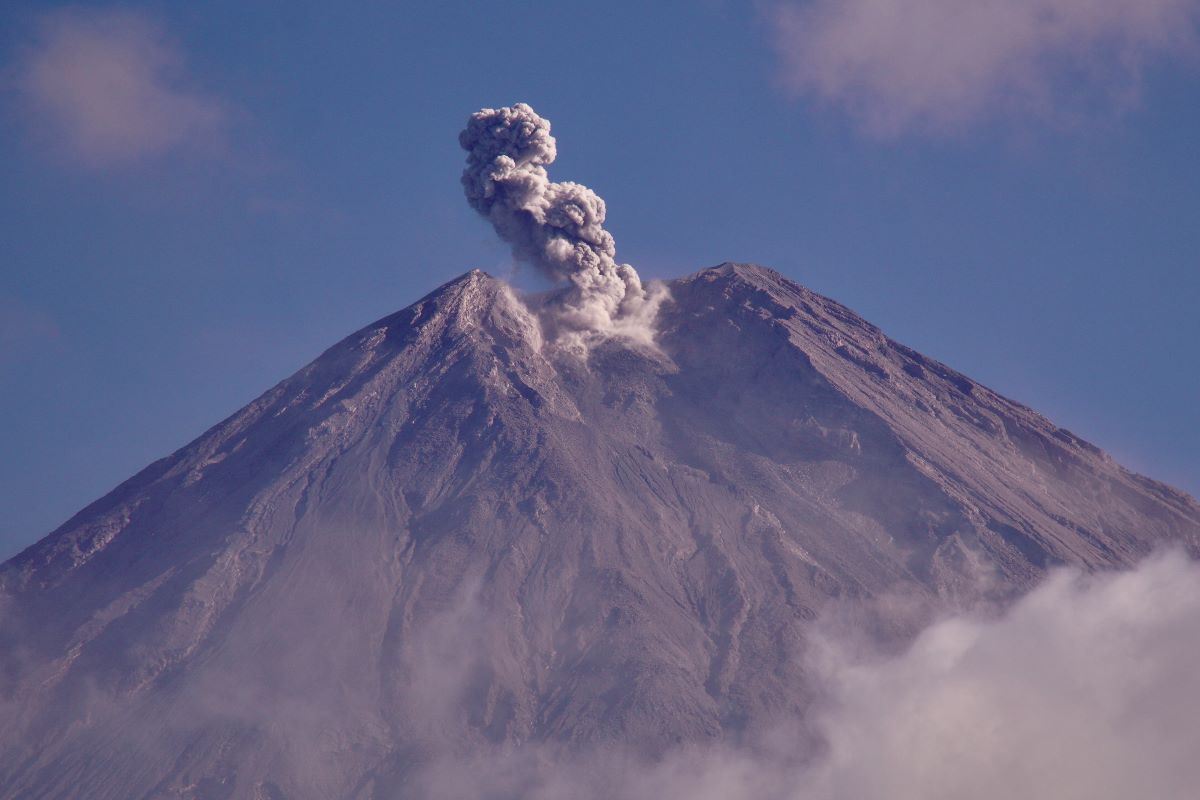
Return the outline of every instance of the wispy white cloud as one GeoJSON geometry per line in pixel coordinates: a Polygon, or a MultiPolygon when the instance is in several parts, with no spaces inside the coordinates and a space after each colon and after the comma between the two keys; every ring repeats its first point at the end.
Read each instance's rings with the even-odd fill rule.
{"type": "Polygon", "coordinates": [[[1059,122],[1084,114],[1128,108],[1138,100],[1144,67],[1155,60],[1195,47],[1199,0],[807,0],[772,4],[769,9],[775,44],[782,60],[781,77],[788,90],[846,110],[869,134],[887,137],[907,132],[953,132],[998,116],[1015,114],[1059,122]]]}
{"type": "Polygon", "coordinates": [[[210,150],[220,145],[229,119],[229,110],[221,100],[196,88],[187,71],[183,54],[159,24],[135,11],[70,9],[49,14],[40,21],[33,38],[10,68],[10,85],[17,95],[19,108],[35,130],[71,158],[92,168],[128,164],[180,150],[210,150]]]}

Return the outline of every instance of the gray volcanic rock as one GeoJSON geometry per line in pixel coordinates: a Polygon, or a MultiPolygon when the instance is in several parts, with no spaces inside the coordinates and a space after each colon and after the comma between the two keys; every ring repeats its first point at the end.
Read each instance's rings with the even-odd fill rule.
{"type": "MultiPolygon", "coordinates": [[[[1128,565],[1164,542],[1200,550],[1200,506],[1187,495],[1119,467],[1103,452],[1026,408],[891,340],[847,309],[760,267],[728,264],[673,282],[659,321],[658,352],[609,341],[582,360],[542,343],[534,318],[501,282],[475,271],[347,339],[176,454],[155,463],[12,560],[0,572],[0,798],[387,798],[419,795],[419,771],[434,761],[532,742],[569,751],[619,742],[650,754],[684,742],[734,739],[803,713],[811,701],[801,659],[806,627],[828,606],[867,607],[877,598],[901,594],[936,607],[1011,597],[1059,563],[1096,569],[1128,565]]],[[[874,617],[878,632],[902,640],[915,623],[901,615],[874,617]]]]}

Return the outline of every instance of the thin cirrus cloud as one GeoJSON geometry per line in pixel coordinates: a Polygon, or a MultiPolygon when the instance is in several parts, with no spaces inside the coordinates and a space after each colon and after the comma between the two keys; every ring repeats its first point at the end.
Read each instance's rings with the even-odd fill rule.
{"type": "Polygon", "coordinates": [[[1129,108],[1137,102],[1145,68],[1154,62],[1195,49],[1200,0],[808,0],[771,5],[768,14],[781,64],[781,81],[791,92],[842,109],[868,134],[886,138],[909,133],[953,133],[1002,116],[1032,117],[1056,123],[1129,108]]]}
{"type": "Polygon", "coordinates": [[[36,27],[36,34],[10,67],[8,84],[18,97],[17,107],[38,136],[49,140],[63,155],[90,168],[128,165],[180,151],[212,152],[221,146],[230,116],[228,108],[221,100],[196,88],[187,71],[183,54],[161,26],[142,14],[125,10],[103,11],[73,9],[47,14],[36,27]]]}

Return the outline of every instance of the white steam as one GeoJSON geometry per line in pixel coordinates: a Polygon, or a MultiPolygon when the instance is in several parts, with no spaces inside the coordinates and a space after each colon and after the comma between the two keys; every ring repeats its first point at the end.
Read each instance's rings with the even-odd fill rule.
{"type": "Polygon", "coordinates": [[[462,181],[469,204],[491,222],[498,235],[512,246],[515,257],[532,265],[553,281],[569,281],[569,290],[555,308],[554,323],[579,342],[589,334],[618,334],[645,341],[651,340],[654,317],[666,291],[660,286],[646,288],[631,265],[616,263],[614,238],[603,226],[606,214],[605,202],[588,187],[572,182],[552,183],[545,168],[556,159],[556,144],[548,122],[525,103],[510,107],[482,110],[472,115],[458,140],[468,154],[462,181]]]}

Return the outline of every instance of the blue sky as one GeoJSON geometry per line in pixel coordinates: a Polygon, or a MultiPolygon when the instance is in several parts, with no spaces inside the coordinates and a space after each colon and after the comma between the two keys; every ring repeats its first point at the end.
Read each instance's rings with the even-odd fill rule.
{"type": "Polygon", "coordinates": [[[352,4],[206,2],[58,5],[10,0],[0,16],[0,557],[37,539],[149,462],[173,451],[347,334],[474,266],[505,275],[511,267],[507,250],[462,199],[457,132],[474,109],[526,101],[552,122],[559,152],[551,176],[585,183],[605,198],[619,256],[648,277],[672,277],[727,260],[761,262],[847,304],[897,338],[973,376],[1104,447],[1129,467],[1200,492],[1200,275],[1200,158],[1200,61],[1195,44],[1196,0],[983,2],[949,20],[937,0],[910,0],[901,16],[889,0],[812,0],[779,5],[763,2],[352,4]]]}

